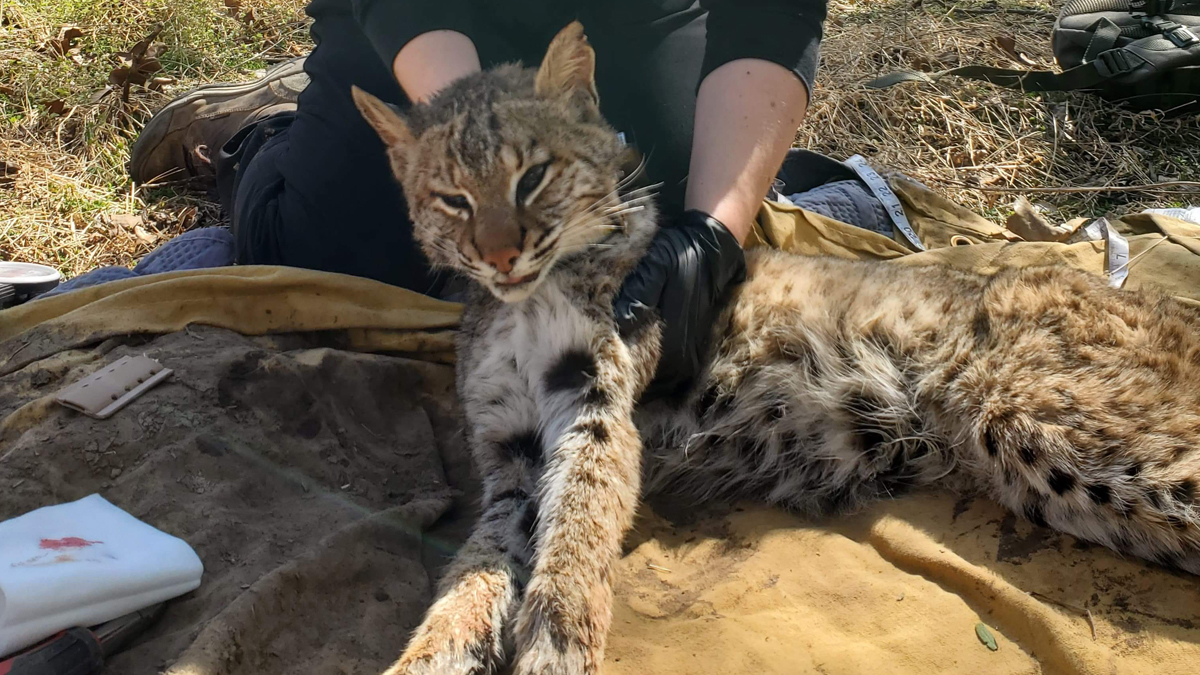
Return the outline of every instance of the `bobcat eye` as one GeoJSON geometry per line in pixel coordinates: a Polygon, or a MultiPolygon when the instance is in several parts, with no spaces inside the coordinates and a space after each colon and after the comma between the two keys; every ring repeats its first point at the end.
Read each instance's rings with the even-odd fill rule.
{"type": "Polygon", "coordinates": [[[516,190],[516,199],[517,203],[524,203],[528,197],[543,181],[550,162],[544,162],[527,170],[518,182],[516,190]]]}
{"type": "Polygon", "coordinates": [[[454,209],[464,210],[469,212],[471,208],[469,200],[464,195],[454,195],[435,193],[435,197],[439,199],[448,206],[454,209]]]}

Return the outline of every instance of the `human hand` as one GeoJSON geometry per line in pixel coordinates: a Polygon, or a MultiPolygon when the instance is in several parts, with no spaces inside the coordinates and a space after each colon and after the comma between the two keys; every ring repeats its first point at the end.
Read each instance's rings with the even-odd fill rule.
{"type": "Polygon", "coordinates": [[[700,374],[711,338],[712,326],[731,289],[745,278],[745,258],[741,245],[724,224],[701,210],[689,210],[669,225],[660,229],[646,254],[625,281],[614,302],[614,313],[622,335],[629,335],[658,314],[664,322],[661,359],[655,376],[646,393],[646,397],[657,397],[673,393],[688,385],[700,374]]]}

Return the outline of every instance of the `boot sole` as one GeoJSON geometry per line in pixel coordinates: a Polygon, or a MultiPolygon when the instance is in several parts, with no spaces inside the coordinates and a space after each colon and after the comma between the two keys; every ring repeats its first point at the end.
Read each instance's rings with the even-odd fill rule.
{"type": "Polygon", "coordinates": [[[269,84],[270,82],[303,72],[303,60],[308,57],[298,57],[279,64],[267,70],[263,77],[249,82],[237,84],[223,84],[219,83],[199,86],[182,95],[169,103],[156,113],[155,117],[179,107],[186,105],[204,96],[214,96],[233,97],[248,93],[269,84]]]}

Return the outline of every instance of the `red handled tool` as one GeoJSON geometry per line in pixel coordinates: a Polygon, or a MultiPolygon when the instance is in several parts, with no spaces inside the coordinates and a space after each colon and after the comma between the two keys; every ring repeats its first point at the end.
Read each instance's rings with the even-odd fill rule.
{"type": "Polygon", "coordinates": [[[0,662],[0,675],[92,675],[100,671],[107,658],[128,644],[132,638],[143,631],[157,619],[165,608],[165,602],[154,606],[128,614],[90,629],[79,627],[66,630],[5,660],[0,662]]]}

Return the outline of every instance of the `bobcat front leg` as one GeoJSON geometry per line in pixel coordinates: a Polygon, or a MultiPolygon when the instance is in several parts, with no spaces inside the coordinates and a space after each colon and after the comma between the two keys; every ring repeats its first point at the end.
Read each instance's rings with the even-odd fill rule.
{"type": "Polygon", "coordinates": [[[495,672],[505,661],[505,632],[524,582],[528,580],[532,551],[529,540],[538,510],[532,496],[542,453],[540,438],[533,432],[516,433],[502,442],[484,442],[475,454],[485,478],[484,510],[474,531],[448,568],[439,584],[438,598],[428,611],[402,656],[384,675],[481,675],[495,672]]]}
{"type": "Polygon", "coordinates": [[[611,569],[620,552],[621,543],[632,523],[640,496],[641,442],[632,420],[633,385],[628,352],[616,338],[596,340],[590,348],[570,350],[553,360],[543,378],[539,409],[543,419],[549,454],[539,485],[540,518],[534,536],[535,557],[533,577],[526,590],[516,625],[517,654],[514,675],[585,675],[599,672],[612,611],[611,569]]]}

